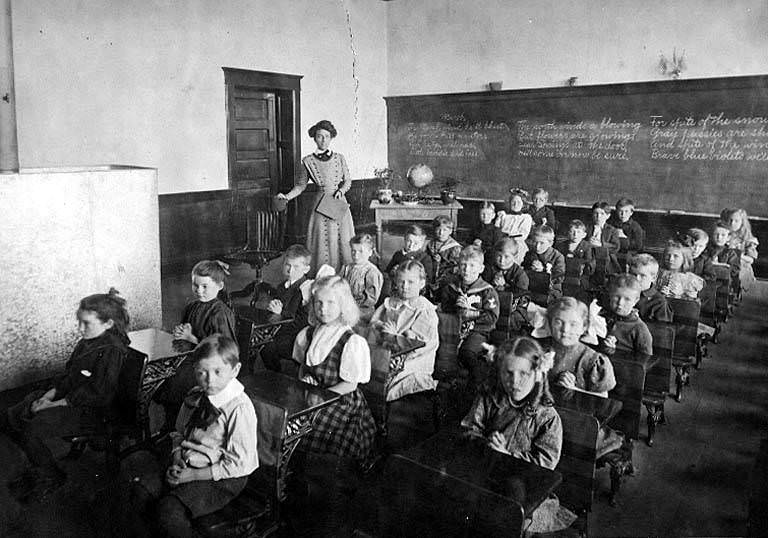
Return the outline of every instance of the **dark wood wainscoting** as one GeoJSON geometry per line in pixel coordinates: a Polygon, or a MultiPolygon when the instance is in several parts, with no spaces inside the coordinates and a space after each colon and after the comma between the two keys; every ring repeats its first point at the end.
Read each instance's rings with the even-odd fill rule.
{"type": "Polygon", "coordinates": [[[241,212],[237,210],[237,201],[231,190],[210,191],[164,194],[159,196],[159,215],[161,262],[163,272],[188,270],[199,260],[219,256],[245,243],[245,222],[241,212]]]}
{"type": "MultiPolygon", "coordinates": [[[[162,269],[164,273],[189,270],[199,260],[217,257],[246,244],[245,208],[247,204],[266,207],[269,202],[269,198],[245,197],[242,191],[226,190],[165,194],[159,196],[160,243],[162,269]]],[[[369,207],[370,201],[375,197],[378,184],[375,179],[362,179],[354,181],[347,197],[356,226],[368,227],[374,223],[374,216],[369,207]]],[[[288,229],[286,239],[286,244],[306,241],[306,228],[316,191],[315,185],[310,185],[295,203],[289,204],[288,229]]]]}

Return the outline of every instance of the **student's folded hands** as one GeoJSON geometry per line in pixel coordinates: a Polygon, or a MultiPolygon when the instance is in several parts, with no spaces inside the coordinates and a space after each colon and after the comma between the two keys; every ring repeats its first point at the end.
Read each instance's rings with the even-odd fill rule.
{"type": "Polygon", "coordinates": [[[509,450],[506,447],[506,440],[503,434],[499,431],[495,431],[490,434],[488,439],[489,443],[488,444],[490,448],[498,452],[506,454],[510,454],[509,450]]]}

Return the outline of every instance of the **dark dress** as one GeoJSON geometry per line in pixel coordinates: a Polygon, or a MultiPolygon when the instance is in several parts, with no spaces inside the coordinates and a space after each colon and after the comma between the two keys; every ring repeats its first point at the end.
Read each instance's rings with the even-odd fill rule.
{"type": "MultiPolygon", "coordinates": [[[[190,323],[192,334],[200,341],[213,334],[219,333],[237,342],[235,330],[235,315],[232,309],[219,299],[219,297],[207,302],[195,301],[186,306],[182,318],[182,323],[190,323]]],[[[179,407],[187,394],[196,384],[192,361],[189,356],[179,366],[173,377],[168,379],[158,388],[153,397],[155,401],[166,405],[166,425],[172,428],[179,407]]]]}
{"type": "Polygon", "coordinates": [[[111,331],[107,331],[98,337],[91,339],[80,339],[65,367],[65,374],[54,383],[55,392],[54,401],[66,398],[68,405],[50,408],[31,414],[31,404],[46,392],[41,390],[30,393],[19,403],[7,409],[7,415],[0,420],[0,428],[9,426],[13,438],[22,448],[33,465],[52,467],[56,461],[44,443],[44,439],[99,431],[110,414],[111,406],[117,392],[119,376],[127,351],[128,339],[111,331]]]}
{"type": "MultiPolygon", "coordinates": [[[[325,453],[354,459],[362,462],[367,458],[373,445],[376,429],[376,425],[360,387],[355,390],[343,395],[333,404],[321,410],[317,415],[312,430],[303,440],[302,449],[311,453],[325,453]]],[[[331,387],[342,381],[339,373],[342,353],[346,344],[353,332],[349,329],[341,336],[324,361],[316,366],[307,366],[306,361],[300,366],[299,377],[310,375],[322,387],[331,387]]],[[[311,343],[315,328],[310,326],[307,330],[307,342],[311,343]]]]}

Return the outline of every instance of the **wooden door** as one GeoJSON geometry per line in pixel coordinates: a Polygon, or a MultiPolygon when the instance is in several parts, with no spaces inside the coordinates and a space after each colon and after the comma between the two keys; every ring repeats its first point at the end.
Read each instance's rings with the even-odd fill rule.
{"type": "Polygon", "coordinates": [[[276,96],[274,92],[264,91],[244,85],[230,85],[228,98],[229,130],[229,166],[230,186],[237,191],[249,191],[249,194],[261,194],[266,195],[277,191],[280,180],[280,175],[277,148],[277,126],[275,106],[276,96]]]}

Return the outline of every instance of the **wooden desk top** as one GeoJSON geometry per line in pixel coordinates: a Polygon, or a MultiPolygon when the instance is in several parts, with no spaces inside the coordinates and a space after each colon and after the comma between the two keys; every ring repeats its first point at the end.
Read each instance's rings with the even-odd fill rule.
{"type": "Polygon", "coordinates": [[[290,420],[315,411],[336,401],[341,395],[332,391],[302,382],[297,379],[273,371],[263,370],[243,377],[241,380],[248,395],[274,404],[286,409],[290,420]]]}
{"type": "Polygon", "coordinates": [[[604,425],[618,414],[621,410],[623,406],[623,402],[610,398],[606,398],[576,390],[568,389],[554,384],[551,388],[552,395],[555,399],[555,406],[565,408],[592,416],[596,418],[600,425],[604,425]]]}
{"type": "Polygon", "coordinates": [[[251,322],[257,327],[261,327],[286,324],[292,322],[293,318],[282,318],[278,315],[263,309],[255,308],[245,305],[235,305],[234,309],[237,316],[251,322]]]}
{"type": "Polygon", "coordinates": [[[150,362],[161,359],[178,356],[189,352],[193,350],[195,346],[187,341],[179,340],[174,340],[173,335],[160,329],[150,328],[146,329],[127,332],[130,340],[130,347],[147,355],[150,362]]]}
{"type": "MultiPolygon", "coordinates": [[[[465,437],[460,429],[444,430],[398,456],[416,463],[439,475],[449,475],[476,488],[501,496],[522,506],[527,517],[539,506],[560,483],[562,479],[561,474],[492,450],[482,440],[465,437]]],[[[428,480],[429,473],[425,472],[423,479],[428,480]]]]}
{"type": "Polygon", "coordinates": [[[640,364],[645,372],[646,372],[658,362],[659,357],[640,353],[635,353],[627,351],[618,350],[608,356],[611,361],[618,360],[640,364]]]}
{"type": "Polygon", "coordinates": [[[427,202],[421,201],[415,204],[405,204],[393,201],[388,204],[383,204],[376,200],[372,200],[369,207],[375,210],[379,209],[384,210],[388,209],[391,210],[407,210],[411,209],[416,210],[423,210],[423,209],[436,211],[443,210],[458,210],[463,209],[463,205],[459,201],[454,201],[450,204],[443,204],[441,200],[432,200],[427,202]]]}

